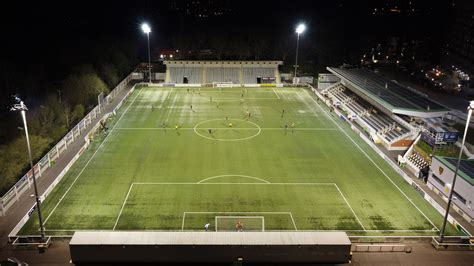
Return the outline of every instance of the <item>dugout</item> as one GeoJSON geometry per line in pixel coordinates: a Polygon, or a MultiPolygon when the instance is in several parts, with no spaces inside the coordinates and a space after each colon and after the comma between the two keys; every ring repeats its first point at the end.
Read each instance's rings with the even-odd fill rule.
{"type": "Polygon", "coordinates": [[[186,263],[194,262],[201,263],[225,263],[234,262],[241,258],[243,262],[256,263],[348,263],[351,258],[351,242],[345,232],[197,232],[141,232],[84,231],[76,232],[70,242],[70,250],[72,262],[76,264],[105,263],[186,263]]]}

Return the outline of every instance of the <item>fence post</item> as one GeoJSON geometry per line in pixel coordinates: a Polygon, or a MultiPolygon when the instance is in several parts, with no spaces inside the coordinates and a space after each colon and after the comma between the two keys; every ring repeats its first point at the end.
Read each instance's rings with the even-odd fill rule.
{"type": "Polygon", "coordinates": [[[14,186],[15,198],[17,202],[19,199],[18,194],[18,190],[15,184],[14,186]]]}
{"type": "Polygon", "coordinates": [[[48,167],[51,167],[50,153],[50,152],[47,153],[48,163],[48,167]]]}

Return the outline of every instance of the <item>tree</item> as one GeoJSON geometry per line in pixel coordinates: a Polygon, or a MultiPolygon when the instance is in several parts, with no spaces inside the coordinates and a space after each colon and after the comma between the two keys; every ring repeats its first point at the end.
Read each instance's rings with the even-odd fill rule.
{"type": "MultiPolygon", "coordinates": [[[[16,138],[7,144],[5,145],[0,145],[0,156],[3,160],[0,160],[0,193],[2,195],[10,189],[17,181],[20,175],[26,173],[29,169],[29,159],[27,151],[26,140],[27,139],[23,136],[16,138]]],[[[39,160],[43,153],[50,145],[53,141],[53,139],[36,135],[30,135],[30,140],[33,160],[35,161],[39,160]]]]}
{"type": "Polygon", "coordinates": [[[99,68],[100,74],[106,84],[107,84],[109,88],[111,88],[115,86],[119,83],[119,76],[117,68],[113,65],[109,63],[104,63],[99,66],[99,68]]]}
{"type": "Polygon", "coordinates": [[[78,74],[80,75],[72,74],[70,75],[64,80],[63,85],[66,100],[72,104],[72,105],[83,104],[86,106],[93,106],[97,104],[97,96],[102,92],[108,92],[108,86],[94,73],[88,73],[86,74],[78,74]]]}

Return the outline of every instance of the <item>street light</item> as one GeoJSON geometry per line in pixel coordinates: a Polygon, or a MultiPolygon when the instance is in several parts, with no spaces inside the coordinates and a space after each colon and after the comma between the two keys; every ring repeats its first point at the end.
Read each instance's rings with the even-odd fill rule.
{"type": "Polygon", "coordinates": [[[26,138],[29,158],[30,162],[30,166],[32,173],[33,183],[36,202],[36,206],[38,214],[40,228],[41,238],[42,241],[45,242],[45,232],[41,213],[40,204],[40,199],[38,193],[35,174],[31,150],[27,125],[26,116],[26,112],[28,109],[24,103],[19,97],[15,96],[14,98],[16,103],[10,107],[10,111],[20,111],[22,116],[26,138]]]}
{"type": "Polygon", "coordinates": [[[143,23],[141,27],[142,31],[147,34],[148,52],[148,59],[149,65],[148,63],[149,73],[149,83],[151,83],[151,67],[150,50],[150,44],[149,33],[151,32],[151,28],[150,27],[147,23],[143,23]]]}
{"type": "Polygon", "coordinates": [[[294,66],[295,70],[294,77],[294,83],[296,83],[297,74],[298,62],[298,58],[299,40],[300,34],[301,34],[305,31],[306,27],[305,24],[299,24],[296,29],[297,37],[296,54],[295,64],[294,66]]]}
{"type": "Polygon", "coordinates": [[[449,196],[445,215],[440,233],[439,239],[439,243],[442,243],[444,239],[445,235],[445,229],[450,208],[453,197],[454,190],[459,168],[464,146],[465,145],[465,141],[470,122],[471,116],[474,109],[474,101],[470,101],[470,103],[468,109],[468,114],[467,118],[463,137],[456,166],[449,196]]]}

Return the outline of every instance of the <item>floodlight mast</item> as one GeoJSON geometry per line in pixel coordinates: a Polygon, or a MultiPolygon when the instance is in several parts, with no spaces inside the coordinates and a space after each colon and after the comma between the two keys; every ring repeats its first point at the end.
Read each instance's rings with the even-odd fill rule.
{"type": "Polygon", "coordinates": [[[296,85],[297,80],[297,76],[298,60],[299,41],[300,34],[301,34],[305,31],[306,27],[305,24],[299,24],[296,29],[295,31],[297,34],[297,39],[296,52],[296,56],[294,68],[295,68],[294,75],[294,82],[296,85]]]}
{"type": "Polygon", "coordinates": [[[464,147],[468,129],[469,127],[471,116],[474,109],[474,101],[470,101],[470,103],[468,109],[468,114],[467,118],[463,137],[456,166],[450,193],[449,194],[448,201],[444,218],[439,238],[439,243],[443,243],[445,235],[445,230],[453,196],[456,181],[458,174],[458,172],[463,151],[463,147],[464,147]]]}
{"type": "Polygon", "coordinates": [[[143,32],[147,34],[148,52],[148,60],[149,78],[149,83],[151,83],[151,65],[150,48],[150,42],[149,35],[151,31],[151,30],[150,26],[146,23],[143,23],[141,27],[143,31],[143,32]]]}
{"type": "Polygon", "coordinates": [[[13,105],[10,109],[10,111],[20,111],[22,116],[26,138],[29,158],[32,175],[35,196],[36,202],[36,209],[37,209],[40,228],[41,240],[45,243],[45,231],[41,211],[40,204],[41,204],[39,196],[36,182],[36,178],[34,168],[31,149],[29,138],[27,123],[26,118],[26,112],[28,109],[22,100],[18,96],[14,96],[15,100],[17,103],[13,105]]]}

